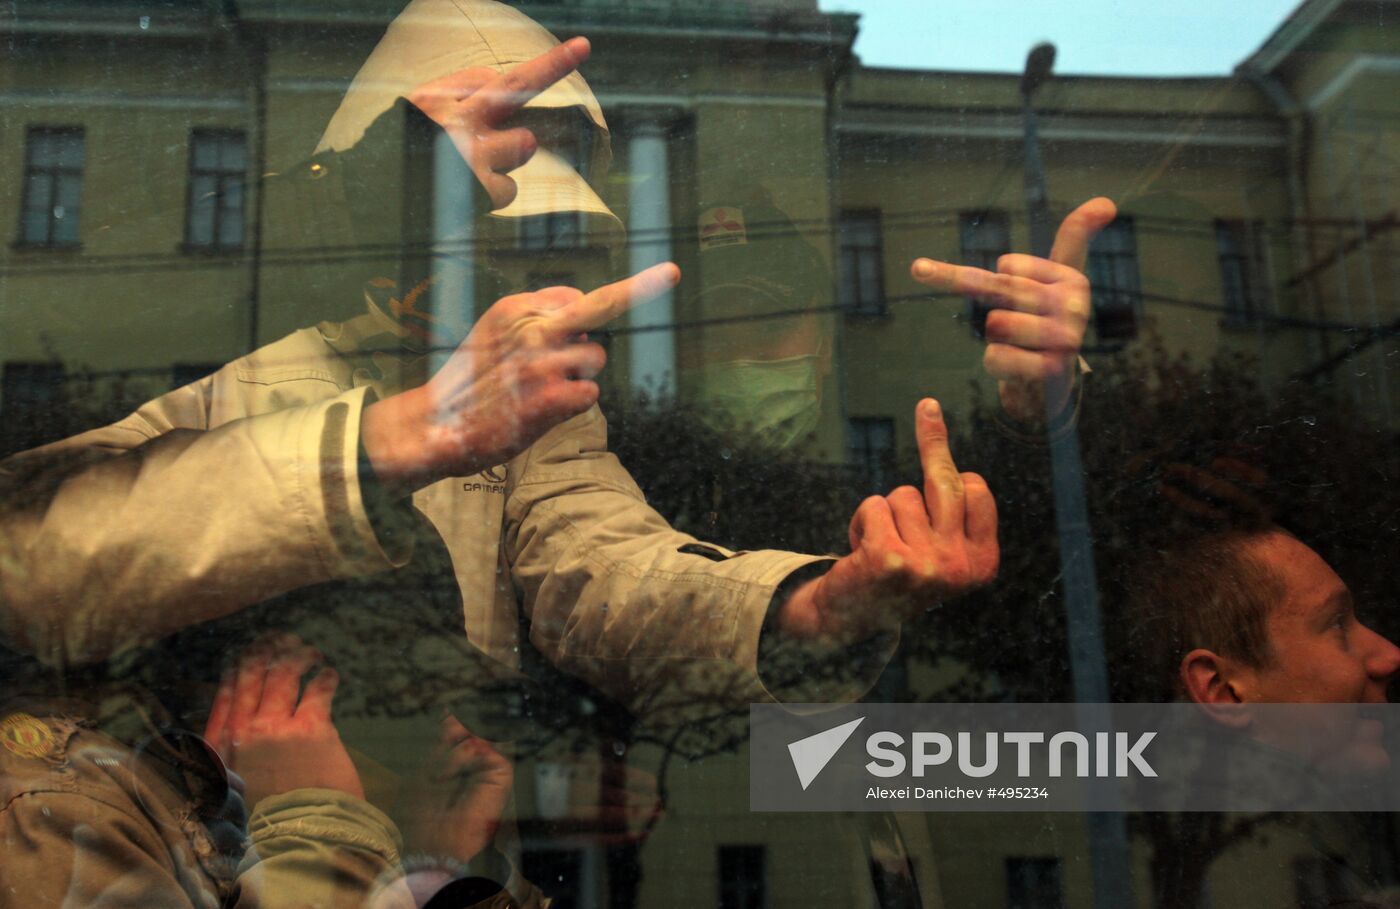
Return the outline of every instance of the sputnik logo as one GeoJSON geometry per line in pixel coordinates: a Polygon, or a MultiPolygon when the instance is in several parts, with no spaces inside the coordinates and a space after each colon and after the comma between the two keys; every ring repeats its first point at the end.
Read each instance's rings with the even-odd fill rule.
{"type": "Polygon", "coordinates": [[[793,742],[787,746],[802,788],[804,792],[850,737],[866,717],[862,717],[857,719],[793,742]]]}

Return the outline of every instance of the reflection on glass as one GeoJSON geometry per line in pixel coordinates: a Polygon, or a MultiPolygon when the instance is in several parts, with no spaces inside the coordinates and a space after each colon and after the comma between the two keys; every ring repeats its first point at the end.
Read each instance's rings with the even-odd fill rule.
{"type": "MultiPolygon", "coordinates": [[[[149,819],[168,872],[208,845],[217,903],[243,859],[238,812],[206,792],[207,768],[186,737],[203,728],[223,664],[269,628],[294,628],[340,675],[332,724],[364,790],[317,815],[407,837],[430,811],[405,798],[413,782],[459,797],[503,765],[474,750],[449,783],[431,776],[444,709],[510,766],[509,798],[485,862],[372,860],[410,875],[416,898],[478,873],[531,883],[556,906],[1095,905],[1087,818],[1078,815],[844,817],[757,815],[748,810],[747,704],[752,700],[1071,700],[1070,651],[1046,441],[1078,433],[1114,698],[1178,698],[1184,655],[1206,649],[1225,667],[1231,636],[1184,650],[1135,620],[1153,560],[1241,520],[1279,527],[1353,591],[1353,609],[1311,629],[1349,649],[1305,661],[1314,670],[1350,666],[1400,636],[1394,571],[1397,347],[1397,37],[1387,3],[1308,0],[1259,24],[1248,48],[1187,79],[1145,73],[1125,19],[1102,42],[1130,67],[1118,75],[1083,75],[1069,48],[1105,18],[1084,3],[1060,4],[1048,33],[1065,55],[1035,94],[1052,222],[1100,194],[1117,203],[1117,219],[1060,247],[1060,266],[1086,273],[1090,291],[1008,273],[1028,247],[1018,72],[956,72],[937,46],[887,66],[864,49],[884,6],[859,19],[814,1],[497,3],[485,1],[173,4],[147,9],[81,1],[20,5],[0,21],[0,368],[0,742],[7,784],[65,753],[108,786],[150,780],[149,819]],[[553,391],[597,381],[603,405],[561,428],[550,412],[531,439],[425,470],[365,443],[371,407],[408,396],[445,426],[482,428],[469,441],[524,438],[533,371],[512,360],[482,420],[451,423],[464,381],[539,323],[504,319],[497,301],[522,295],[545,310],[669,260],[681,267],[675,286],[630,286],[550,343],[570,359],[553,391]],[[875,539],[867,496],[934,529],[933,476],[976,470],[997,508],[1000,571],[985,588],[804,597],[875,539]],[[553,35],[594,40],[578,77],[495,120],[471,113],[482,75],[421,91],[477,64],[498,75],[554,47],[553,35]],[[792,646],[793,614],[839,601],[839,645],[792,646]],[[1046,372],[1073,374],[1064,403],[1045,419],[1046,372]],[[164,825],[195,802],[205,811],[192,833],[164,825]],[[914,277],[915,260],[976,269],[914,277]],[[535,137],[531,156],[501,138],[524,127],[535,137]]],[[[1400,844],[1390,816],[1140,815],[1129,819],[1129,876],[1142,906],[1324,906],[1400,884],[1400,844]]],[[[1392,670],[1380,659],[1345,676],[1348,699],[1382,698],[1392,670]]],[[[1215,11],[1198,4],[1167,13],[1197,34],[1220,32],[1215,11]]],[[[82,841],[58,836],[38,868],[72,870],[82,841]]],[[[1291,693],[1319,698],[1339,676],[1293,679],[1291,693]]],[[[5,857],[0,892],[40,881],[5,857]]],[[[938,19],[952,44],[981,47],[951,13],[938,19]]],[[[52,902],[95,902],[56,875],[52,902]]],[[[1207,576],[1203,554],[1176,567],[1177,579],[1207,576]]],[[[1215,604],[1210,589],[1169,598],[1215,604]]],[[[1244,586],[1278,593],[1267,572],[1244,586]]]]}

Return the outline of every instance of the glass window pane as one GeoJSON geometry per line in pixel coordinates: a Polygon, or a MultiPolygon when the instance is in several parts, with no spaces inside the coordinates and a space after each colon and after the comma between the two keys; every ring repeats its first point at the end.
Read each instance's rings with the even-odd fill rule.
{"type": "Polygon", "coordinates": [[[859,298],[862,306],[869,308],[882,308],[880,285],[879,260],[873,252],[863,252],[857,256],[857,269],[859,276],[859,298]]]}
{"type": "Polygon", "coordinates": [[[57,244],[76,244],[79,240],[79,209],[67,209],[61,206],[55,206],[52,224],[53,242],[57,244]]]}
{"type": "Polygon", "coordinates": [[[80,169],[84,166],[85,148],[84,135],[80,132],[64,132],[54,137],[54,147],[53,151],[55,163],[62,167],[70,169],[80,169]]]}
{"type": "Polygon", "coordinates": [[[51,132],[46,130],[30,130],[27,137],[26,152],[26,162],[31,165],[47,165],[56,164],[58,159],[57,148],[57,141],[51,132]]]}
{"type": "Polygon", "coordinates": [[[187,242],[198,247],[213,244],[216,212],[218,202],[216,190],[216,178],[205,176],[194,178],[191,183],[190,208],[188,219],[187,242]]]}
{"type": "Polygon", "coordinates": [[[243,183],[241,179],[233,178],[223,178],[220,183],[220,192],[221,206],[224,212],[236,212],[241,211],[244,203],[243,183]]]}
{"type": "Polygon", "coordinates": [[[219,141],[217,137],[202,133],[195,133],[192,137],[191,144],[192,166],[201,171],[213,171],[218,169],[220,157],[219,141]]]}
{"type": "Polygon", "coordinates": [[[47,215],[54,203],[53,191],[54,181],[52,175],[46,172],[32,172],[26,177],[25,207],[26,212],[39,212],[47,215]]]}
{"type": "Polygon", "coordinates": [[[82,186],[82,179],[78,176],[67,174],[59,178],[57,182],[57,189],[55,204],[75,213],[81,204],[82,186]]]}
{"type": "MultiPolygon", "coordinates": [[[[264,903],[257,867],[233,885],[248,830],[198,741],[226,667],[311,707],[317,736],[290,748],[308,761],[269,759],[216,727],[208,735],[254,807],[285,770],[347,771],[285,784],[308,830],[326,809],[290,793],[340,784],[348,839],[378,843],[373,879],[441,872],[463,884],[440,905],[500,903],[466,886],[479,872],[515,878],[517,903],[571,909],[1235,906],[1385,905],[1400,885],[1400,827],[1391,816],[1170,818],[1039,811],[984,799],[951,811],[753,812],[754,773],[777,768],[799,800],[863,776],[878,705],[1210,700],[1188,680],[1237,670],[1232,697],[1283,674],[1272,694],[1365,701],[1376,717],[1400,668],[1400,577],[1391,567],[1400,518],[1400,225],[1400,0],[1189,1],[1111,17],[1086,0],[997,4],[832,0],[309,0],[226,3],[19,2],[0,28],[0,198],[11,202],[0,271],[0,765],[58,766],[45,731],[100,756],[60,767],[118,784],[56,843],[0,855],[0,891],[22,906],[64,902],[36,882],[64,878],[76,836],[119,864],[135,841],[209,858],[205,834],[229,853],[208,876],[197,861],[145,903],[183,905],[232,891],[264,903]],[[590,59],[528,108],[457,128],[480,100],[459,73],[445,95],[427,89],[471,60],[520,63],[572,33],[594,40],[590,59]],[[750,740],[751,700],[809,704],[791,722],[866,719],[805,791],[784,741],[768,761],[750,740]],[[1085,233],[1060,249],[1093,283],[1087,300],[1062,262],[996,288],[910,268],[918,258],[988,270],[1043,243],[1042,205],[1053,231],[1076,209],[1085,233]],[[518,169],[518,202],[466,163],[497,127],[532,129],[545,155],[518,169]],[[1306,570],[1334,609],[1308,629],[1300,659],[1272,632],[1278,602],[1299,603],[1293,569],[1306,570]],[[628,301],[608,290],[559,314],[543,287],[602,288],[665,260],[680,265],[680,283],[628,301]],[[266,632],[291,629],[315,650],[302,677],[255,646],[266,632]],[[996,559],[957,559],[989,536],[988,496],[998,508],[996,559]],[[951,501],[925,475],[949,473],[983,475],[951,501]],[[447,743],[461,763],[445,770],[428,758],[447,743]],[[939,401],[949,448],[927,409],[939,401]]],[[[57,831],[56,796],[34,790],[0,812],[57,831]]],[[[305,890],[346,883],[311,851],[305,890]]],[[[138,882],[122,867],[106,883],[123,893],[138,882]]],[[[376,905],[357,892],[327,902],[376,905]]]]}
{"type": "Polygon", "coordinates": [[[46,209],[41,211],[26,211],[23,216],[21,224],[21,242],[29,244],[40,244],[48,242],[48,228],[50,220],[50,211],[46,209]]]}
{"type": "Polygon", "coordinates": [[[221,151],[219,165],[222,171],[232,173],[242,173],[245,166],[245,139],[241,136],[226,136],[221,139],[221,151]]]}
{"type": "Polygon", "coordinates": [[[240,181],[229,181],[225,183],[220,216],[218,244],[225,247],[236,247],[242,244],[243,228],[243,195],[240,181]]]}
{"type": "Polygon", "coordinates": [[[841,274],[841,285],[842,289],[841,306],[853,309],[859,307],[862,298],[861,287],[860,270],[853,254],[848,252],[843,254],[841,274]]]}

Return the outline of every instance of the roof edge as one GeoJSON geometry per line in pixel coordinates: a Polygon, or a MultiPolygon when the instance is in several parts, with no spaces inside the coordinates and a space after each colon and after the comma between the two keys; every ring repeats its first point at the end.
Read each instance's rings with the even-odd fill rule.
{"type": "Polygon", "coordinates": [[[1270,35],[1256,51],[1238,65],[1237,69],[1246,69],[1266,74],[1271,72],[1309,36],[1317,27],[1348,0],[1304,0],[1270,35]]]}

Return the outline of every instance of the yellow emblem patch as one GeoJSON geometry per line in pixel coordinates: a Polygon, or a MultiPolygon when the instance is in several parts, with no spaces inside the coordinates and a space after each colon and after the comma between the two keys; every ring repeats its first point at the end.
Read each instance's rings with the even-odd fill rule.
{"type": "Polygon", "coordinates": [[[56,748],[56,738],[48,725],[28,714],[22,713],[14,713],[0,721],[0,743],[9,751],[22,757],[39,758],[51,755],[56,748]]]}
{"type": "Polygon", "coordinates": [[[743,209],[733,207],[720,207],[706,210],[701,214],[698,224],[698,232],[701,251],[706,251],[713,248],[747,244],[747,227],[743,209]]]}

